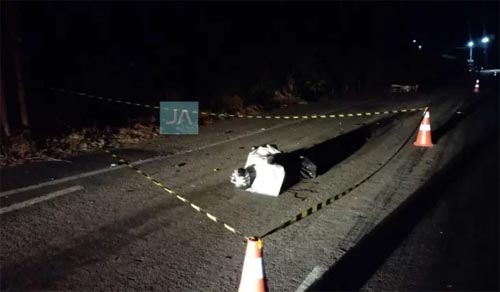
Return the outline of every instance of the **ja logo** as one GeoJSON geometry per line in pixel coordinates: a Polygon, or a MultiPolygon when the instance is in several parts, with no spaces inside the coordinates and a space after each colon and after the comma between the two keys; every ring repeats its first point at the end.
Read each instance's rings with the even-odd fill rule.
{"type": "Polygon", "coordinates": [[[160,134],[181,135],[194,135],[198,134],[198,102],[160,102],[160,134]]]}

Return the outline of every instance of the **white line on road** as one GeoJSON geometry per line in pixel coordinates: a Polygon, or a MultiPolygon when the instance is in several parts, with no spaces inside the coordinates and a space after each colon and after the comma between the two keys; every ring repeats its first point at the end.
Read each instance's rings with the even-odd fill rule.
{"type": "Polygon", "coordinates": [[[13,211],[17,210],[34,205],[35,204],[55,198],[66,194],[85,189],[81,186],[79,185],[71,187],[54,192],[53,192],[43,196],[38,197],[25,201],[18,203],[16,203],[6,207],[0,209],[0,215],[13,211]]]}
{"type": "MultiPolygon", "coordinates": [[[[216,142],[207,145],[192,149],[190,149],[167,155],[154,157],[133,162],[132,165],[136,166],[151,162],[160,160],[174,156],[180,155],[202,150],[244,138],[271,130],[272,130],[302,122],[309,120],[296,120],[298,121],[289,122],[285,124],[281,124],[267,128],[264,131],[260,129],[241,135],[229,139],[216,142]]],[[[125,164],[110,168],[105,168],[92,171],[45,182],[24,187],[14,189],[2,192],[0,192],[0,197],[2,197],[33,190],[74,180],[88,177],[120,169],[128,167],[125,164]]],[[[354,104],[336,109],[337,111],[342,109],[360,105],[372,101],[372,99],[368,99],[354,104]]]]}
{"type": "MultiPolygon", "coordinates": [[[[37,184],[19,188],[3,192],[0,193],[0,197],[7,196],[32,190],[65,182],[73,180],[92,176],[128,167],[125,165],[119,165],[114,167],[108,168],[99,169],[97,170],[79,174],[37,184]]],[[[234,137],[229,139],[216,142],[207,145],[192,149],[190,149],[167,155],[154,157],[142,160],[134,161],[136,162],[130,163],[134,166],[136,166],[155,161],[167,158],[174,156],[185,154],[197,151],[212,147],[229,142],[264,132],[264,131],[260,129],[255,131],[234,137]]],[[[301,121],[296,121],[285,124],[281,124],[274,127],[266,128],[266,131],[278,128],[300,122],[301,121]]]]}
{"type": "Polygon", "coordinates": [[[314,268],[308,275],[295,292],[304,292],[308,288],[327,271],[327,267],[323,266],[315,266],[314,268]]]}

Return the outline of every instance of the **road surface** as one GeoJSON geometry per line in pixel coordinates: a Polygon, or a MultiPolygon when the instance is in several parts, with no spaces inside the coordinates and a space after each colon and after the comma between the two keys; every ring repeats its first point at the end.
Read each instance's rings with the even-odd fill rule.
{"type": "Polygon", "coordinates": [[[499,209],[499,142],[498,133],[482,141],[471,150],[471,155],[462,157],[454,166],[453,170],[448,172],[442,177],[428,201],[423,203],[432,207],[421,211],[422,220],[414,227],[408,225],[409,233],[387,259],[360,290],[365,291],[499,291],[499,223],[498,219],[499,209]]]}
{"type": "MultiPolygon", "coordinates": [[[[266,276],[270,291],[294,291],[309,287],[308,281],[326,289],[340,282],[333,267],[349,255],[365,236],[369,235],[391,214],[416,194],[429,180],[472,143],[488,133],[498,122],[498,113],[491,118],[497,122],[485,122],[481,119],[486,109],[492,109],[489,100],[478,102],[482,97],[461,90],[445,88],[428,94],[373,96],[367,99],[322,102],[275,112],[279,114],[345,113],[369,112],[418,107],[430,104],[435,146],[429,149],[420,149],[411,145],[423,113],[415,112],[333,119],[268,120],[230,119],[202,128],[199,136],[166,137],[116,152],[156,179],[248,236],[263,234],[321,201],[350,189],[349,193],[321,211],[264,238],[266,276]],[[261,196],[234,189],[228,180],[233,169],[243,166],[248,152],[253,145],[275,144],[286,152],[303,150],[319,159],[324,170],[318,178],[294,184],[277,198],[261,196]]],[[[243,238],[228,231],[125,166],[110,167],[116,160],[103,152],[76,159],[71,163],[50,163],[2,170],[2,190],[0,202],[2,209],[38,198],[49,196],[46,200],[1,214],[1,290],[93,290],[234,291],[238,287],[245,248],[243,238]]]]}

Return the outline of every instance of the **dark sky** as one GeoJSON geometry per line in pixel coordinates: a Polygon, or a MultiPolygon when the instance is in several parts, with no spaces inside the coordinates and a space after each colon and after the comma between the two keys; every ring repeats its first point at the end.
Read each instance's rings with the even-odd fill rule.
{"type": "Polygon", "coordinates": [[[291,36],[296,36],[296,42],[349,42],[374,47],[389,49],[414,38],[420,39],[427,45],[433,47],[455,47],[467,42],[469,31],[473,36],[480,37],[484,32],[498,34],[498,2],[493,1],[487,2],[371,2],[331,2],[307,3],[295,2],[267,3],[263,2],[247,3],[209,2],[193,3],[151,2],[129,3],[75,2],[17,3],[20,24],[26,37],[36,45],[48,36],[51,40],[68,41],[81,45],[86,41],[99,41],[104,43],[118,41],[128,45],[164,43],[175,41],[203,43],[213,37],[224,37],[234,44],[258,44],[280,42],[280,37],[292,41],[291,36]]]}
{"type": "Polygon", "coordinates": [[[463,47],[471,36],[476,39],[488,34],[492,39],[490,46],[491,59],[498,63],[498,47],[499,9],[498,2],[324,2],[231,3],[227,2],[78,2],[9,2],[14,6],[24,55],[30,60],[32,75],[42,75],[54,82],[63,79],[80,79],[92,84],[103,79],[100,75],[113,76],[122,81],[132,79],[143,85],[148,80],[155,80],[153,86],[168,80],[171,84],[196,83],[201,87],[207,75],[219,76],[223,79],[235,78],[243,80],[267,71],[271,75],[285,75],[295,64],[306,63],[330,68],[342,66],[342,72],[353,71],[359,72],[363,67],[378,67],[392,63],[398,64],[402,58],[415,54],[416,45],[411,42],[414,38],[424,47],[423,53],[430,55],[451,54],[464,61],[469,51],[463,47]],[[98,76],[94,83],[85,74],[98,76]]]}

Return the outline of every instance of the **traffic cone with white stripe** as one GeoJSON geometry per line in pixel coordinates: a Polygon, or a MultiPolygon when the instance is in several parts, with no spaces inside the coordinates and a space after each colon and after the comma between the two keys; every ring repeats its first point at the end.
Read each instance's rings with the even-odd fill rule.
{"type": "Polygon", "coordinates": [[[477,79],[475,85],[474,84],[474,88],[473,92],[475,93],[479,93],[480,92],[479,90],[480,86],[479,83],[479,79],[477,79]]]}
{"type": "Polygon", "coordinates": [[[264,268],[263,255],[263,241],[259,238],[254,237],[248,239],[241,280],[239,288],[239,292],[263,292],[267,291],[265,280],[264,268]]]}
{"type": "Polygon", "coordinates": [[[433,146],[432,142],[431,131],[430,118],[430,114],[428,108],[426,107],[424,111],[424,117],[421,123],[416,141],[414,143],[415,146],[424,147],[431,147],[433,146]]]}

